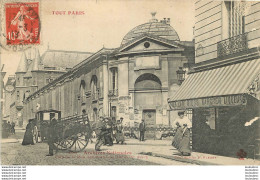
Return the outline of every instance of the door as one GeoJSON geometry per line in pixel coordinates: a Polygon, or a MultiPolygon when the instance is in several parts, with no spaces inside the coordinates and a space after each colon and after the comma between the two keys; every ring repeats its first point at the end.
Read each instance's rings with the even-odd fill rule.
{"type": "MultiPolygon", "coordinates": [[[[156,110],[143,110],[143,118],[145,122],[146,126],[146,128],[150,128],[149,129],[152,127],[155,128],[156,126],[156,110]]],[[[154,129],[153,131],[146,131],[145,133],[145,137],[146,139],[150,139],[154,138],[155,134],[155,133],[154,129]]]]}

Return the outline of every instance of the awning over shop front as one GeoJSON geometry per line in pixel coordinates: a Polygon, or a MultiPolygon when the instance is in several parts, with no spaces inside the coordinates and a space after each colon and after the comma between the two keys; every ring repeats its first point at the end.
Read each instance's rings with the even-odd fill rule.
{"type": "Polygon", "coordinates": [[[246,99],[244,95],[250,85],[258,75],[260,72],[260,59],[256,59],[258,60],[253,60],[223,67],[191,74],[188,77],[183,83],[180,88],[174,96],[169,99],[170,106],[174,109],[182,109],[200,107],[222,106],[241,105],[246,104],[246,99]]]}

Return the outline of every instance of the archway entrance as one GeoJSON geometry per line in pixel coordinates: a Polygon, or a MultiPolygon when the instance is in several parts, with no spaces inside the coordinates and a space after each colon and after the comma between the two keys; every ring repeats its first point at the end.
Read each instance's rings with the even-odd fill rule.
{"type": "MultiPolygon", "coordinates": [[[[145,120],[146,126],[147,127],[151,127],[155,128],[156,126],[156,118],[157,108],[161,106],[162,104],[162,87],[160,79],[156,76],[153,74],[147,73],[138,77],[135,83],[134,100],[135,109],[138,109],[138,112],[143,114],[142,115],[141,117],[145,120]]],[[[152,136],[155,134],[153,133],[149,135],[148,131],[146,134],[147,138],[152,138],[147,136],[152,136]]]]}

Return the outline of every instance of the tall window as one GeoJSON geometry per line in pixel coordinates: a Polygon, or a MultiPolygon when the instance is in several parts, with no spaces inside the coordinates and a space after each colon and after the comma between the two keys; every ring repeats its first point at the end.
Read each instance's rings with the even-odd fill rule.
{"type": "Polygon", "coordinates": [[[110,94],[112,95],[116,95],[117,91],[117,87],[118,75],[118,69],[115,67],[114,67],[110,69],[110,94]]]}
{"type": "Polygon", "coordinates": [[[28,98],[30,94],[30,90],[27,90],[24,94],[23,100],[24,102],[27,98],[27,96],[28,98]]]}
{"type": "Polygon", "coordinates": [[[117,68],[112,68],[110,69],[111,73],[111,89],[113,90],[117,89],[117,68]]]}
{"type": "Polygon", "coordinates": [[[244,4],[243,4],[239,1],[228,1],[227,0],[226,5],[228,16],[228,31],[229,37],[231,37],[239,35],[244,33],[245,31],[245,16],[243,15],[244,13],[244,4]]]}
{"type": "Polygon", "coordinates": [[[114,68],[112,71],[112,85],[113,91],[115,89],[116,85],[116,73],[114,68]]]}
{"type": "Polygon", "coordinates": [[[98,120],[97,109],[98,108],[94,108],[93,111],[93,121],[97,121],[98,120]]]}
{"type": "Polygon", "coordinates": [[[81,80],[80,89],[80,98],[83,103],[86,99],[85,100],[86,94],[85,96],[86,85],[84,80],[81,80]]]}
{"type": "Polygon", "coordinates": [[[91,89],[92,97],[93,99],[97,99],[98,97],[97,81],[97,78],[94,74],[91,79],[91,89]]]}

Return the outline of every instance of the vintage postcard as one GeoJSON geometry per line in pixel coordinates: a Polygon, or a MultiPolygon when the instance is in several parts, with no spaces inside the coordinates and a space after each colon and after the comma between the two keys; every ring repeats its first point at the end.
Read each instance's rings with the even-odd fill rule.
{"type": "Polygon", "coordinates": [[[92,1],[74,0],[1,0],[1,58],[0,62],[1,66],[1,165],[83,165],[193,165],[244,165],[256,167],[260,164],[260,18],[260,1],[250,1],[158,0],[125,1],[121,0],[96,0],[92,1]]]}

